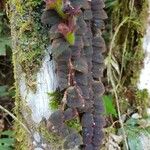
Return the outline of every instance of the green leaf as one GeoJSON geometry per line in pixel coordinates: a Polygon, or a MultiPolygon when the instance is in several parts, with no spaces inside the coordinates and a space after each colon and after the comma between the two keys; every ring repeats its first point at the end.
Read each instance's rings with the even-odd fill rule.
{"type": "Polygon", "coordinates": [[[134,134],[130,135],[128,137],[128,142],[130,149],[131,150],[142,150],[141,143],[140,142],[140,138],[139,140],[138,135],[134,134]]]}
{"type": "Polygon", "coordinates": [[[15,139],[13,138],[1,138],[0,141],[0,145],[3,145],[10,146],[14,145],[15,139]]]}
{"type": "Polygon", "coordinates": [[[126,123],[128,125],[132,127],[132,126],[136,126],[138,124],[138,120],[133,118],[131,118],[127,120],[126,123]]]}
{"type": "Polygon", "coordinates": [[[5,145],[0,145],[0,150],[12,150],[14,149],[10,147],[5,145]]]}
{"type": "Polygon", "coordinates": [[[0,97],[8,96],[9,94],[7,91],[7,86],[6,85],[4,86],[0,86],[0,97]]]}
{"type": "Polygon", "coordinates": [[[117,113],[115,107],[113,103],[113,100],[111,96],[110,95],[106,96],[108,95],[105,95],[101,98],[103,98],[103,102],[105,110],[105,114],[104,112],[105,115],[110,115],[117,116],[117,113]]]}
{"type": "Polygon", "coordinates": [[[117,4],[117,0],[106,0],[105,4],[106,2],[106,8],[113,9],[117,4]]]}
{"type": "Polygon", "coordinates": [[[12,135],[13,137],[14,132],[11,130],[5,130],[7,131],[0,132],[0,135],[6,135],[11,137],[12,135]]]}
{"type": "MultiPolygon", "coordinates": [[[[6,46],[12,47],[11,46],[11,39],[9,37],[3,36],[1,37],[0,38],[0,56],[5,56],[6,54],[6,46]]],[[[1,35],[0,34],[0,36],[1,36],[1,35]]]]}
{"type": "Polygon", "coordinates": [[[66,39],[69,43],[70,45],[74,45],[75,41],[75,36],[74,32],[69,32],[66,37],[66,39]]]}

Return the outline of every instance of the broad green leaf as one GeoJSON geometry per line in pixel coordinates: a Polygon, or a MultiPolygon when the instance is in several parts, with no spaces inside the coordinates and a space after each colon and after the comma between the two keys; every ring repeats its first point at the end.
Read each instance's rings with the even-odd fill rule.
{"type": "Polygon", "coordinates": [[[15,140],[14,138],[1,138],[0,141],[0,145],[4,145],[11,146],[14,144],[15,140]]]}
{"type": "Polygon", "coordinates": [[[128,135],[128,142],[130,150],[142,150],[141,143],[140,144],[140,139],[139,139],[137,134],[131,134],[133,135],[128,135]]]}
{"type": "Polygon", "coordinates": [[[136,126],[138,124],[138,120],[133,118],[131,118],[127,120],[126,123],[127,125],[132,126],[136,126]]]}
{"type": "Polygon", "coordinates": [[[14,132],[11,130],[5,130],[7,131],[0,132],[0,136],[1,135],[13,136],[14,132]]]}
{"type": "Polygon", "coordinates": [[[108,95],[104,95],[103,98],[103,102],[105,110],[105,114],[104,112],[105,115],[110,115],[117,116],[117,113],[115,107],[113,103],[113,100],[111,96],[110,95],[106,96],[108,95]]]}
{"type": "Polygon", "coordinates": [[[9,147],[10,146],[0,145],[0,150],[13,150],[13,148],[9,147]]]}
{"type": "Polygon", "coordinates": [[[130,150],[149,150],[150,147],[148,143],[148,145],[145,144],[150,140],[150,134],[146,128],[144,129],[137,126],[131,126],[129,125],[124,128],[126,133],[129,147],[130,150]]]}

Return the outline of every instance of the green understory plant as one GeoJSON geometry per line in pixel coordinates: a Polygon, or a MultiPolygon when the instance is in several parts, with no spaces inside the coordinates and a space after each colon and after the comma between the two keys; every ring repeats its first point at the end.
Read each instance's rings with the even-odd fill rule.
{"type": "Polygon", "coordinates": [[[109,20],[106,26],[106,35],[104,31],[104,34],[105,39],[109,45],[109,51],[105,61],[107,72],[108,83],[110,84],[112,88],[109,92],[115,100],[119,120],[123,133],[125,140],[126,150],[128,147],[125,130],[124,129],[124,125],[122,121],[121,115],[125,113],[128,108],[132,107],[131,100],[134,104],[136,103],[140,104],[139,107],[143,108],[144,103],[139,103],[140,99],[136,97],[135,89],[137,89],[137,84],[142,66],[142,63],[144,58],[144,54],[142,46],[143,37],[145,32],[147,16],[148,0],[137,1],[139,0],[106,0],[106,5],[107,11],[109,18],[109,20]]]}
{"type": "Polygon", "coordinates": [[[14,149],[15,139],[13,137],[13,131],[11,130],[8,130],[0,132],[0,138],[1,136],[0,141],[0,150],[13,150],[14,149]]]}

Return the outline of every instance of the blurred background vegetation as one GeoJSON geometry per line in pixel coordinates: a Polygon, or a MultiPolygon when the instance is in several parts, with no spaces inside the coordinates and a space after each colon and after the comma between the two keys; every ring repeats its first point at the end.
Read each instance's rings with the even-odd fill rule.
{"type": "MultiPolygon", "coordinates": [[[[11,60],[12,55],[11,46],[11,37],[10,29],[9,20],[6,13],[5,1],[3,0],[1,0],[0,3],[0,105],[2,106],[11,112],[13,112],[12,111],[14,104],[14,98],[13,100],[14,95],[15,95],[13,86],[14,82],[13,73],[13,68],[11,60]]],[[[0,150],[12,150],[15,141],[13,137],[13,129],[14,131],[13,124],[13,119],[5,112],[1,110],[0,111],[0,150]]]]}

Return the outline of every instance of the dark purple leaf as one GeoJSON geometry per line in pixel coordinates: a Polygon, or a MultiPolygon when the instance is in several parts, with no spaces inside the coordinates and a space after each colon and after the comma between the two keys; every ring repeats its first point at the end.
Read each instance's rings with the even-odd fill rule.
{"type": "Polygon", "coordinates": [[[102,134],[94,134],[92,143],[94,144],[92,145],[99,146],[100,146],[104,137],[104,136],[103,132],[102,134]]]}
{"type": "Polygon", "coordinates": [[[60,38],[59,39],[55,39],[52,43],[52,54],[55,59],[55,60],[59,58],[58,57],[62,56],[63,53],[68,50],[69,46],[69,43],[64,40],[65,39],[60,38]]]}
{"type": "Polygon", "coordinates": [[[93,78],[100,79],[100,77],[103,77],[104,64],[100,64],[96,63],[93,62],[92,70],[92,74],[93,78]]]}
{"type": "Polygon", "coordinates": [[[82,57],[84,58],[75,59],[73,62],[73,68],[78,71],[86,74],[87,72],[88,74],[88,66],[86,58],[82,57]]]}
{"type": "Polygon", "coordinates": [[[52,26],[49,31],[50,41],[54,40],[54,39],[62,37],[62,36],[57,30],[57,26],[59,25],[56,24],[52,26]]]}
{"type": "Polygon", "coordinates": [[[91,20],[93,17],[92,12],[89,8],[89,10],[85,10],[83,14],[84,18],[84,20],[91,20]]]}
{"type": "MultiPolygon", "coordinates": [[[[92,44],[92,39],[86,36],[83,36],[83,40],[85,48],[86,47],[90,47],[92,44]]],[[[90,51],[93,51],[93,49],[91,47],[92,50],[90,51]]]]}
{"type": "Polygon", "coordinates": [[[65,110],[64,115],[64,120],[67,121],[72,119],[77,116],[78,116],[78,113],[76,109],[69,108],[65,110]]]}
{"type": "Polygon", "coordinates": [[[74,134],[70,134],[70,135],[66,137],[64,144],[64,149],[73,149],[75,146],[83,144],[82,143],[82,137],[77,133],[72,133],[74,134]]]}
{"type": "Polygon", "coordinates": [[[74,58],[75,59],[80,57],[81,56],[80,52],[81,54],[81,48],[77,46],[70,46],[71,51],[72,53],[71,52],[72,58],[74,58]]]}
{"type": "Polygon", "coordinates": [[[100,64],[104,63],[104,58],[102,54],[100,53],[98,53],[94,52],[92,57],[92,61],[98,63],[102,63],[100,64]]]}
{"type": "Polygon", "coordinates": [[[99,19],[94,19],[93,23],[95,27],[100,28],[98,29],[104,30],[105,28],[105,24],[103,20],[99,19]]]}
{"type": "Polygon", "coordinates": [[[108,18],[107,14],[106,13],[103,9],[98,9],[100,10],[93,11],[93,20],[96,19],[100,19],[104,20],[108,18]]]}
{"type": "Polygon", "coordinates": [[[103,128],[105,125],[106,124],[105,121],[104,117],[99,115],[95,115],[97,116],[94,116],[94,119],[95,127],[103,128]]]}
{"type": "Polygon", "coordinates": [[[99,135],[103,135],[103,133],[102,128],[96,127],[94,127],[94,131],[93,132],[95,136],[95,134],[99,135]]]}
{"type": "Polygon", "coordinates": [[[83,41],[82,36],[76,35],[74,46],[76,47],[83,48],[84,45],[83,41]]]}
{"type": "Polygon", "coordinates": [[[92,142],[93,132],[93,127],[89,127],[87,128],[83,128],[82,132],[83,138],[83,144],[86,145],[90,144],[92,142]]]}
{"type": "Polygon", "coordinates": [[[53,113],[51,115],[49,119],[49,120],[54,126],[58,126],[63,124],[64,119],[63,112],[60,110],[58,110],[53,113]]]}
{"type": "Polygon", "coordinates": [[[87,74],[83,74],[79,72],[76,72],[75,75],[75,80],[77,83],[78,84],[87,86],[88,84],[88,75],[87,74]]]}
{"type": "MultiPolygon", "coordinates": [[[[94,47],[101,47],[101,48],[105,47],[105,43],[103,38],[101,36],[99,37],[94,37],[93,40],[93,45],[94,47]]],[[[98,48],[99,52],[101,50],[98,48]]]]}
{"type": "Polygon", "coordinates": [[[44,25],[48,25],[52,26],[60,22],[61,20],[61,18],[57,15],[56,11],[52,10],[46,10],[48,11],[44,11],[42,14],[41,21],[44,25]]]}
{"type": "Polygon", "coordinates": [[[90,95],[90,87],[81,85],[79,85],[81,89],[82,93],[82,95],[85,99],[89,99],[90,95]]]}
{"type": "Polygon", "coordinates": [[[74,87],[69,87],[67,90],[67,105],[72,108],[80,107],[84,106],[84,102],[80,96],[79,94],[81,93],[82,94],[82,92],[79,88],[77,91],[77,89],[74,85],[74,87]],[[78,90],[79,90],[80,93],[78,93],[78,90]]]}
{"type": "Polygon", "coordinates": [[[87,112],[88,113],[84,113],[81,119],[81,125],[84,127],[92,127],[94,124],[93,115],[92,114],[87,112]]]}
{"type": "Polygon", "coordinates": [[[105,90],[104,87],[103,83],[100,81],[93,81],[92,88],[93,86],[93,92],[96,94],[103,94],[105,90]]]}
{"type": "Polygon", "coordinates": [[[70,129],[68,128],[69,127],[64,124],[62,127],[59,127],[59,131],[58,132],[59,136],[63,137],[63,138],[67,137],[70,133],[70,129]]]}
{"type": "Polygon", "coordinates": [[[95,150],[92,148],[94,148],[92,144],[90,144],[86,145],[83,149],[84,150],[95,150]]]}
{"type": "MultiPolygon", "coordinates": [[[[96,6],[100,6],[103,8],[105,7],[105,5],[104,0],[92,0],[91,2],[92,8],[96,6]]],[[[99,8],[100,7],[98,7],[98,8],[99,8]]]]}

